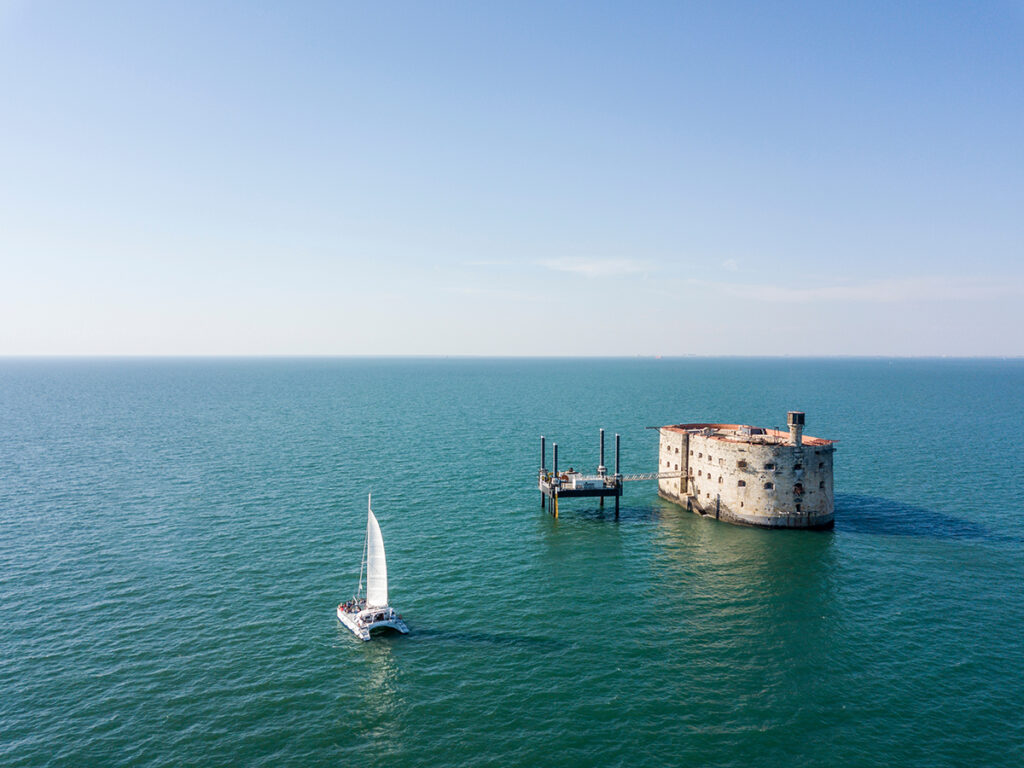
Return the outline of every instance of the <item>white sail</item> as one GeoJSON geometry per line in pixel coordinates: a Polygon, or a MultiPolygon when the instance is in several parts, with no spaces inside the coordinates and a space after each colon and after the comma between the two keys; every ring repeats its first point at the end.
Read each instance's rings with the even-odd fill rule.
{"type": "Polygon", "coordinates": [[[387,606],[388,600],[387,569],[382,535],[378,522],[370,508],[368,514],[367,540],[366,547],[367,581],[366,603],[368,607],[387,606]]]}

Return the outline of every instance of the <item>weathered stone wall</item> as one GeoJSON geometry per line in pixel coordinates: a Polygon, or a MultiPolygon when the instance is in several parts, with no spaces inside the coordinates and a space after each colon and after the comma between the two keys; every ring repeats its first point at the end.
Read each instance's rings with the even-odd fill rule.
{"type": "Polygon", "coordinates": [[[659,493],[669,499],[685,504],[687,486],[685,477],[688,465],[687,436],[686,431],[677,431],[664,429],[660,431],[659,464],[658,471],[663,473],[680,471],[684,473],[683,477],[659,479],[659,493]]]}

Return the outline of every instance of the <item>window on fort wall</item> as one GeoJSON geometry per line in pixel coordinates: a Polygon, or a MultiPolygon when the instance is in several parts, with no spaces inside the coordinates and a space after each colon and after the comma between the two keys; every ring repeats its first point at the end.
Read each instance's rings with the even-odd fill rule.
{"type": "Polygon", "coordinates": [[[718,481],[719,484],[722,484],[723,482],[723,477],[721,476],[719,476],[718,481]]]}
{"type": "Polygon", "coordinates": [[[738,487],[745,487],[746,483],[744,480],[739,480],[738,483],[738,487]]]}
{"type": "Polygon", "coordinates": [[[692,450],[690,450],[689,455],[692,456],[694,455],[694,451],[692,450]]]}
{"type": "Polygon", "coordinates": [[[794,465],[794,471],[803,469],[802,464],[798,463],[799,464],[794,465]]]}
{"type": "Polygon", "coordinates": [[[767,463],[764,465],[764,469],[768,471],[772,471],[775,470],[775,464],[773,463],[767,463]]]}
{"type": "Polygon", "coordinates": [[[740,468],[746,468],[747,464],[746,460],[739,460],[736,465],[740,468]]]}
{"type": "Polygon", "coordinates": [[[800,512],[801,510],[801,504],[796,504],[795,506],[796,512],[800,512]]]}
{"type": "Polygon", "coordinates": [[[774,488],[774,484],[770,482],[768,482],[764,484],[764,489],[768,490],[772,490],[774,488]]]}
{"type": "Polygon", "coordinates": [[[823,462],[819,462],[818,467],[819,470],[823,469],[824,465],[824,463],[823,462]]]}
{"type": "Polygon", "coordinates": [[[698,459],[703,457],[703,454],[699,452],[697,457],[698,459]]]}
{"type": "Polygon", "coordinates": [[[825,487],[825,483],[824,481],[820,481],[819,484],[819,489],[824,489],[825,487]]]}

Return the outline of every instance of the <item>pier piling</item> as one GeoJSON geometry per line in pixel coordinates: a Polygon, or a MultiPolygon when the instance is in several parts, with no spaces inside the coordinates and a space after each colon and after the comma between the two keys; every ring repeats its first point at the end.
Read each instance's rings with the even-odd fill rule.
{"type": "MultiPolygon", "coordinates": [[[[614,479],[617,487],[621,488],[622,476],[620,470],[620,436],[617,432],[615,438],[615,474],[614,479]]],[[[619,508],[621,492],[615,496],[615,513],[616,519],[619,515],[619,508]]]]}
{"type": "MultiPolygon", "coordinates": [[[[540,476],[542,480],[546,473],[546,451],[545,438],[542,434],[541,439],[541,453],[540,476]]],[[[545,509],[545,494],[541,491],[541,508],[545,509]]]]}
{"type": "Polygon", "coordinates": [[[552,484],[553,488],[552,501],[552,512],[554,517],[558,518],[558,494],[560,482],[558,474],[558,447],[557,443],[553,443],[553,473],[552,484]]]}

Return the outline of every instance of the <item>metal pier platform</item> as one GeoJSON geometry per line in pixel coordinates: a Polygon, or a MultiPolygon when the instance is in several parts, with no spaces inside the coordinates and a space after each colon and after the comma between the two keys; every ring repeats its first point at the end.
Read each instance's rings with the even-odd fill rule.
{"type": "Polygon", "coordinates": [[[553,465],[551,469],[547,468],[546,438],[541,435],[541,464],[538,474],[538,488],[541,494],[541,508],[545,508],[549,498],[551,514],[557,518],[559,498],[598,497],[603,508],[605,498],[614,498],[616,518],[619,513],[619,500],[622,495],[624,482],[648,480],[681,476],[682,472],[632,474],[624,476],[620,471],[620,434],[615,434],[615,456],[614,473],[609,475],[604,464],[605,456],[604,428],[599,430],[600,456],[596,474],[589,475],[572,469],[560,472],[558,465],[558,444],[553,442],[553,465]]]}

